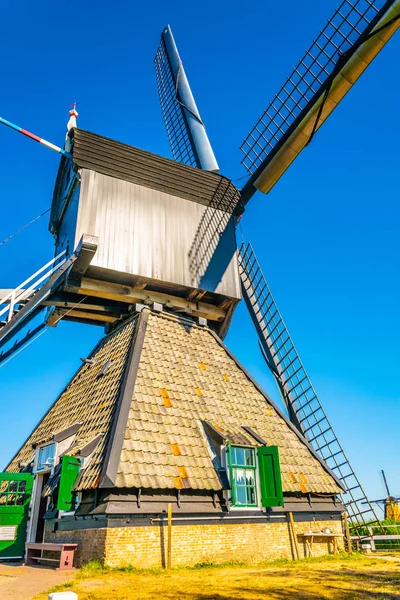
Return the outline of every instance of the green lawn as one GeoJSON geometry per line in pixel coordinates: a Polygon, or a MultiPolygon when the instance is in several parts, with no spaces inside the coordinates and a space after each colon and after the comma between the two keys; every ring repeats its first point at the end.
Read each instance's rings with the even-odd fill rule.
{"type": "MultiPolygon", "coordinates": [[[[350,557],[344,555],[319,559],[307,559],[295,562],[281,561],[256,565],[227,565],[219,566],[205,565],[193,568],[173,568],[169,570],[118,570],[104,569],[99,565],[89,565],[78,572],[73,582],[59,586],[58,591],[73,590],[78,594],[80,600],[258,600],[362,600],[385,600],[400,599],[400,554],[382,557],[378,556],[364,556],[356,554],[350,557]]],[[[37,600],[47,600],[47,594],[37,596],[37,600]]]]}

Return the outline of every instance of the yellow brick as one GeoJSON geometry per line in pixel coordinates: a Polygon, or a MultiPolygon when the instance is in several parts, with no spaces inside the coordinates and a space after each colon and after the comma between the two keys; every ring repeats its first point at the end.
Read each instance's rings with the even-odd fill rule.
{"type": "MultiPolygon", "coordinates": [[[[275,523],[265,523],[196,525],[172,526],[172,565],[193,565],[200,562],[252,561],[269,560],[285,557],[290,559],[292,551],[287,522],[275,523]]],[[[115,567],[129,564],[141,568],[162,566],[166,556],[167,534],[166,526],[162,532],[158,522],[152,526],[91,529],[71,531],[52,531],[46,528],[45,541],[78,543],[76,566],[95,558],[115,567]]],[[[318,531],[326,527],[337,533],[341,533],[341,521],[320,521],[296,522],[295,526],[298,537],[301,556],[306,553],[300,533],[311,530],[318,531]]],[[[313,551],[315,555],[327,554],[329,548],[325,538],[315,539],[313,551]]],[[[339,547],[344,547],[340,540],[339,547]]]]}

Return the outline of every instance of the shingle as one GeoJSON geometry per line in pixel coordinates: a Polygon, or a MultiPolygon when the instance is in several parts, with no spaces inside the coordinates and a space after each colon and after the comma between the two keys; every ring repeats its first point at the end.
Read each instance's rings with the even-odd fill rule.
{"type": "MultiPolygon", "coordinates": [[[[180,163],[81,129],[74,129],[73,161],[80,167],[87,168],[112,177],[162,191],[203,204],[221,207],[228,212],[233,212],[240,199],[239,191],[230,180],[216,173],[195,168],[180,163]]],[[[55,195],[59,193],[61,172],[59,173],[56,184],[55,195]]]]}
{"type": "MultiPolygon", "coordinates": [[[[102,340],[90,357],[96,361],[94,366],[83,364],[37,427],[32,433],[7,468],[9,471],[18,470],[18,463],[30,460],[32,453],[32,444],[40,442],[46,438],[51,440],[55,432],[65,429],[76,422],[82,423],[70,452],[77,454],[80,448],[90,441],[99,433],[105,434],[109,432],[127,361],[128,353],[136,325],[136,318],[102,340]],[[114,356],[114,362],[111,369],[102,377],[97,377],[98,372],[102,365],[114,356]]],[[[82,474],[79,483],[79,489],[91,488],[98,479],[106,447],[106,440],[103,439],[96,448],[89,465],[82,474]]]]}
{"type": "MultiPolygon", "coordinates": [[[[152,313],[149,318],[143,351],[141,355],[132,405],[137,407],[126,427],[150,431],[149,414],[154,403],[160,404],[164,396],[172,399],[173,405],[158,415],[163,425],[153,434],[168,452],[161,456],[156,446],[143,448],[140,457],[130,449],[129,455],[133,464],[147,454],[146,461],[155,463],[158,478],[166,478],[171,488],[171,465],[175,470],[173,477],[179,477],[176,468],[186,469],[189,478],[183,479],[185,488],[218,490],[223,487],[214,468],[210,451],[204,433],[199,430],[202,420],[219,425],[223,437],[236,444],[257,446],[257,442],[241,428],[246,424],[271,444],[279,446],[284,491],[300,492],[300,472],[307,478],[307,491],[333,493],[340,492],[337,484],[326,472],[318,460],[314,458],[306,446],[259,391],[206,328],[196,326],[182,327],[182,322],[162,314],[152,313]],[[292,482],[288,472],[297,477],[296,484],[292,482]],[[149,387],[150,381],[157,384],[149,387]]],[[[126,487],[125,474],[129,474],[130,463],[120,461],[117,485],[126,487]]],[[[141,481],[142,488],[150,483],[155,489],[159,483],[155,478],[141,481]]],[[[132,432],[125,435],[129,441],[132,432]]]]}
{"type": "MultiPolygon", "coordinates": [[[[188,328],[179,320],[164,313],[150,313],[123,442],[115,487],[131,488],[176,489],[178,484],[185,489],[220,490],[222,485],[212,463],[212,455],[202,423],[206,421],[219,431],[223,438],[235,444],[256,446],[257,442],[241,427],[246,424],[270,444],[279,446],[283,488],[285,492],[339,493],[336,483],[271,403],[254,385],[207,328],[193,324],[188,328]],[[172,406],[167,407],[163,402],[170,398],[172,406]]],[[[51,439],[53,434],[79,421],[83,423],[71,450],[75,454],[98,433],[103,434],[89,465],[81,474],[78,490],[89,489],[98,485],[116,404],[119,397],[130,348],[135,331],[136,321],[132,320],[102,340],[91,356],[96,359],[96,367],[82,366],[9,466],[7,470],[17,470],[20,463],[32,458],[32,443],[51,439]],[[97,378],[97,372],[106,361],[114,361],[111,369],[102,377],[97,378]]]]}

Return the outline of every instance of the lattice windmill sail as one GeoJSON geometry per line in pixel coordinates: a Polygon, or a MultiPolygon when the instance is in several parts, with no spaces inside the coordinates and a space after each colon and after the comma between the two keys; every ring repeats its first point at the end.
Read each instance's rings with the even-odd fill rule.
{"type": "Polygon", "coordinates": [[[216,160],[203,123],[187,79],[186,74],[169,24],[162,33],[160,43],[154,60],[158,88],[162,111],[171,148],[174,159],[180,162],[206,170],[218,171],[219,167],[216,160]]]}
{"type": "Polygon", "coordinates": [[[268,193],[305,146],[310,143],[315,133],[387,42],[399,27],[400,2],[396,0],[344,0],[293,71],[271,103],[258,120],[240,147],[244,155],[242,162],[251,174],[242,191],[242,199],[245,204],[257,190],[268,193]]]}
{"type": "Polygon", "coordinates": [[[365,524],[372,521],[377,522],[378,517],[353,469],[318,397],[295,347],[258,262],[251,244],[243,245],[239,251],[239,266],[242,283],[243,295],[264,352],[267,364],[275,379],[291,420],[342,482],[345,489],[342,499],[353,523],[365,524]]]}

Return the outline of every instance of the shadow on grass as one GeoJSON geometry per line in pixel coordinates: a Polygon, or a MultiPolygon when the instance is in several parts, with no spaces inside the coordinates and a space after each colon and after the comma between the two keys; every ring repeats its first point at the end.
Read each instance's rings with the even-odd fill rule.
{"type": "MultiPolygon", "coordinates": [[[[227,577],[226,581],[227,593],[214,593],[211,589],[208,593],[200,584],[198,591],[184,590],[179,590],[179,600],[308,600],[395,600],[400,598],[400,573],[394,573],[386,570],[362,572],[349,568],[334,569],[308,572],[304,570],[296,573],[288,569],[270,569],[265,572],[254,571],[241,574],[235,573],[234,582],[227,577]],[[249,579],[260,583],[260,577],[280,578],[282,582],[275,585],[266,583],[265,589],[260,585],[249,586],[249,579]],[[385,586],[399,591],[399,593],[381,591],[385,586]]],[[[163,596],[163,600],[172,600],[177,597],[177,591],[169,591],[163,596]]]]}
{"type": "MultiPolygon", "coordinates": [[[[254,566],[240,566],[236,564],[214,565],[206,563],[189,568],[174,568],[170,570],[158,570],[135,569],[129,566],[123,569],[109,569],[96,562],[85,566],[75,580],[75,585],[83,584],[87,600],[105,599],[110,600],[132,600],[160,598],[162,600],[242,600],[400,600],[400,571],[393,570],[394,563],[378,566],[378,561],[369,563],[361,556],[359,566],[353,562],[358,562],[358,557],[354,557],[351,563],[343,560],[335,564],[327,564],[330,559],[310,560],[292,563],[282,560],[274,564],[254,566]],[[101,587],[111,583],[109,594],[101,587]],[[305,564],[321,562],[320,568],[315,564],[305,564]],[[108,582],[108,576],[116,578],[108,582]],[[92,583],[97,589],[91,588],[92,583]]],[[[68,583],[59,587],[63,587],[67,588],[68,583]]]]}
{"type": "Polygon", "coordinates": [[[186,594],[180,594],[180,600],[246,600],[264,598],[270,600],[323,600],[327,597],[331,600],[393,600],[400,599],[400,573],[394,573],[386,570],[362,572],[352,569],[325,570],[310,573],[305,570],[294,574],[291,570],[275,569],[260,573],[256,571],[248,575],[256,577],[264,576],[269,577],[282,577],[282,585],[270,586],[264,590],[256,586],[252,587],[244,586],[230,587],[228,594],[210,594],[204,593],[186,594]],[[398,590],[399,593],[379,591],[386,586],[398,590]],[[285,586],[285,576],[293,575],[293,579],[288,580],[285,586]],[[311,589],[307,590],[307,579],[311,589]]]}

